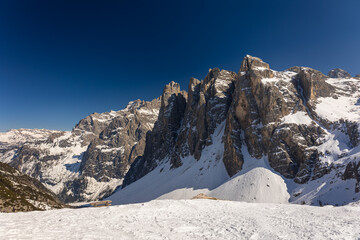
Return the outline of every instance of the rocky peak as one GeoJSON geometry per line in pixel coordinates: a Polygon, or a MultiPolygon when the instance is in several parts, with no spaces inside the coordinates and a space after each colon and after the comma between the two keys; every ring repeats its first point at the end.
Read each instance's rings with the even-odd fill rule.
{"type": "Polygon", "coordinates": [[[240,69],[238,76],[239,74],[239,80],[245,83],[242,85],[249,85],[245,87],[249,87],[254,91],[258,90],[262,78],[273,78],[274,76],[274,71],[271,70],[268,64],[264,62],[259,58],[246,55],[243,60],[240,69]]]}
{"type": "Polygon", "coordinates": [[[252,69],[257,69],[262,68],[270,70],[269,64],[266,63],[262,61],[262,59],[248,55],[246,55],[243,60],[241,65],[240,70],[241,72],[248,71],[252,69]]]}
{"type": "Polygon", "coordinates": [[[129,102],[124,110],[127,111],[133,111],[135,109],[139,109],[137,108],[141,107],[144,103],[145,102],[139,99],[132,101],[129,102]]]}
{"type": "Polygon", "coordinates": [[[169,84],[165,85],[163,92],[163,94],[167,93],[172,94],[176,94],[180,92],[181,91],[180,86],[180,84],[173,81],[172,80],[169,84]]]}
{"type": "Polygon", "coordinates": [[[186,99],[187,97],[187,93],[183,91],[181,91],[180,86],[180,84],[173,81],[172,80],[169,84],[165,85],[161,98],[161,105],[162,109],[165,109],[172,100],[168,100],[171,98],[175,98],[179,95],[184,96],[186,99]]]}
{"type": "Polygon", "coordinates": [[[339,68],[335,68],[335,69],[330,70],[328,74],[329,77],[332,78],[351,78],[351,76],[348,72],[344,70],[339,68]]]}

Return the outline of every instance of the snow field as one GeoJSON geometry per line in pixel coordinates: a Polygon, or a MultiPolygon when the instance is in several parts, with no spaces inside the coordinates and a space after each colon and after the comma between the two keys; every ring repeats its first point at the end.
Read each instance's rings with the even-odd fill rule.
{"type": "Polygon", "coordinates": [[[360,207],[317,207],[301,205],[283,204],[265,204],[228,201],[204,200],[157,200],[146,203],[96,208],[68,209],[39,212],[17,213],[0,213],[0,239],[120,239],[124,240],[131,239],[360,239],[360,207]]]}

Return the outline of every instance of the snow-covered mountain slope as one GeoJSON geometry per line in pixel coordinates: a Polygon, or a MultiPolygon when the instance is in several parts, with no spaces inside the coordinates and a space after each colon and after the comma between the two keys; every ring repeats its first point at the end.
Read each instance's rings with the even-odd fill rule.
{"type": "MultiPolygon", "coordinates": [[[[170,160],[165,160],[158,166],[148,174],[123,189],[116,192],[108,198],[115,204],[139,203],[156,199],[190,199],[200,193],[204,193],[210,196],[225,200],[230,200],[252,202],[287,203],[290,196],[289,196],[285,182],[279,174],[270,170],[264,159],[260,160],[247,161],[242,172],[230,178],[222,161],[224,150],[222,139],[224,133],[225,123],[221,123],[215,130],[212,139],[213,144],[203,149],[201,157],[198,161],[192,155],[181,159],[182,163],[180,167],[172,169],[170,160]]],[[[249,160],[251,156],[248,154],[249,160]]]]}
{"type": "Polygon", "coordinates": [[[253,202],[291,202],[318,205],[330,204],[341,205],[360,200],[359,128],[360,118],[359,92],[360,80],[353,78],[330,78],[316,70],[304,67],[294,67],[282,72],[271,70],[268,64],[256,57],[246,56],[243,61],[238,74],[224,70],[210,69],[208,75],[201,81],[194,79],[190,80],[188,93],[180,92],[180,86],[173,83],[165,88],[158,120],[155,124],[153,131],[148,134],[144,154],[133,163],[124,180],[123,187],[110,197],[115,203],[141,202],[156,199],[188,199],[201,192],[211,196],[223,199],[253,202]]]}
{"type": "Polygon", "coordinates": [[[125,240],[130,239],[300,239],[360,239],[360,208],[347,206],[341,207],[318,207],[288,204],[266,204],[225,201],[203,200],[157,200],[141,204],[136,204],[98,208],[66,209],[40,212],[5,214],[0,214],[0,236],[5,239],[121,239],[125,240]]]}
{"type": "Polygon", "coordinates": [[[64,132],[56,132],[45,138],[35,142],[23,144],[19,149],[8,151],[1,157],[0,161],[5,162],[25,173],[37,179],[58,195],[60,199],[67,202],[96,200],[109,194],[121,185],[124,176],[135,158],[143,153],[146,133],[152,129],[153,125],[157,119],[160,99],[156,99],[151,102],[137,101],[130,102],[125,109],[118,111],[113,111],[101,114],[95,113],[81,120],[72,131],[64,132]]]}

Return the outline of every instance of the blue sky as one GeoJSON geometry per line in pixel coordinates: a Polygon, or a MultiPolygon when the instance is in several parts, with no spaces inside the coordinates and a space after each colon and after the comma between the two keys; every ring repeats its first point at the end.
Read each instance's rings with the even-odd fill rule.
{"type": "Polygon", "coordinates": [[[131,100],[137,99],[150,100],[160,95],[165,84],[171,81],[179,82],[186,91],[190,77],[204,78],[209,68],[217,67],[237,72],[243,57],[247,54],[257,56],[269,63],[272,69],[283,70],[292,66],[308,66],[326,73],[331,69],[337,67],[343,68],[353,75],[360,73],[360,0],[335,1],[331,0],[272,1],[59,1],[32,1],[2,0],[0,4],[0,132],[13,128],[41,128],[69,130],[82,118],[94,112],[102,112],[122,109],[131,100]]]}

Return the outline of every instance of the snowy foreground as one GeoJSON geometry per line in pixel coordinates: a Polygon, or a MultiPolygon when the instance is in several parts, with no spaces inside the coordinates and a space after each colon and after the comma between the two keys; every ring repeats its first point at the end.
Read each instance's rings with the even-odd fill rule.
{"type": "Polygon", "coordinates": [[[199,200],[156,200],[146,203],[97,208],[67,209],[39,212],[0,214],[0,239],[123,239],[256,239],[360,239],[360,206],[335,207],[329,206],[321,207],[287,204],[266,204],[229,201],[199,200]]]}

